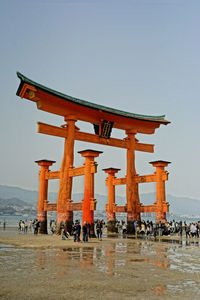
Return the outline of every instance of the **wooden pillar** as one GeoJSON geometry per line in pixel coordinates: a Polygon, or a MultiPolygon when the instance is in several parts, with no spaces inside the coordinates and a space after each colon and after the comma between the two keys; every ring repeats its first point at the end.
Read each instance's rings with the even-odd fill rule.
{"type": "Polygon", "coordinates": [[[108,204],[106,205],[107,217],[107,231],[113,233],[117,231],[115,229],[116,221],[114,208],[115,204],[115,186],[113,183],[113,179],[115,178],[115,174],[119,172],[117,171],[120,171],[120,169],[112,168],[103,169],[103,171],[108,174],[108,176],[106,180],[106,184],[108,187],[108,204]]]}
{"type": "Polygon", "coordinates": [[[65,140],[64,154],[60,172],[60,181],[58,197],[57,206],[57,227],[59,228],[61,224],[65,224],[67,227],[67,231],[71,232],[73,221],[73,211],[71,211],[67,210],[67,205],[71,202],[72,182],[72,177],[69,176],[69,171],[72,167],[73,169],[74,156],[74,152],[75,130],[75,124],[76,120],[74,116],[69,116],[65,117],[65,121],[67,121],[66,132],[67,130],[67,137],[65,140]]]}
{"type": "Polygon", "coordinates": [[[165,171],[165,167],[171,162],[161,161],[153,161],[155,162],[150,162],[156,169],[155,176],[156,174],[156,204],[156,223],[160,222],[165,223],[166,221],[166,212],[170,211],[169,210],[169,206],[167,202],[166,201],[165,184],[166,176],[167,175],[169,174],[165,171]]]}
{"type": "Polygon", "coordinates": [[[94,162],[94,158],[99,156],[99,154],[103,153],[100,151],[96,151],[88,149],[83,151],[77,152],[80,153],[84,158],[85,156],[84,173],[85,176],[84,181],[84,189],[83,208],[83,212],[82,223],[87,222],[90,224],[90,234],[93,238],[95,236],[94,229],[94,212],[96,204],[96,202],[94,196],[94,171],[92,171],[92,168],[96,168],[97,164],[94,162]]]}
{"type": "Polygon", "coordinates": [[[135,137],[136,131],[132,130],[131,130],[126,131],[126,132],[128,136],[128,141],[129,145],[127,151],[127,182],[126,186],[127,204],[127,232],[130,233],[134,233],[134,229],[133,222],[140,219],[140,205],[138,191],[138,185],[135,180],[136,173],[135,166],[135,137]]]}
{"type": "Polygon", "coordinates": [[[49,166],[51,166],[56,161],[44,160],[38,160],[40,161],[35,161],[41,168],[39,174],[39,179],[40,183],[39,188],[39,195],[37,209],[37,218],[39,221],[40,222],[39,233],[46,234],[47,234],[47,211],[44,210],[44,205],[48,200],[48,179],[46,179],[46,175],[49,170],[49,166]]]}

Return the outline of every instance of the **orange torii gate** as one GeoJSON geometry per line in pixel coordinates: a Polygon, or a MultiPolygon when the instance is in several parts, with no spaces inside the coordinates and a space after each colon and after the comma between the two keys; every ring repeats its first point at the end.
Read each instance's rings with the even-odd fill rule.
{"type": "MultiPolygon", "coordinates": [[[[93,214],[95,207],[96,201],[94,197],[94,175],[97,165],[93,160],[102,152],[91,150],[86,150],[79,152],[85,159],[85,166],[74,169],[74,144],[76,140],[120,148],[127,150],[127,168],[125,184],[126,184],[126,195],[127,203],[126,207],[127,217],[127,222],[130,228],[133,221],[140,218],[140,213],[143,209],[139,199],[137,174],[135,168],[135,151],[154,152],[154,145],[141,143],[135,137],[137,133],[144,134],[154,134],[155,129],[159,128],[161,124],[166,125],[170,122],[164,119],[165,116],[150,116],[135,114],[114,109],[69,96],[51,89],[31,80],[20,73],[17,74],[21,81],[16,94],[22,98],[25,98],[36,103],[38,109],[64,117],[66,123],[60,127],[50,125],[38,122],[38,132],[45,134],[64,138],[65,142],[63,159],[60,171],[49,172],[49,166],[53,164],[53,161],[43,160],[36,162],[41,166],[40,175],[40,185],[38,207],[38,218],[43,225],[40,231],[46,233],[46,211],[51,210],[57,211],[57,224],[65,223],[69,228],[72,226],[74,210],[83,210],[83,221],[88,221],[93,227],[93,214]],[[74,203],[71,198],[73,176],[85,175],[84,200],[80,203],[74,203]],[[48,191],[48,180],[55,178],[60,179],[57,203],[48,203],[47,197],[48,191]],[[94,134],[83,132],[75,125],[78,120],[91,123],[94,127],[94,134]],[[112,128],[123,130],[126,135],[124,139],[120,139],[111,137],[112,128]]],[[[164,219],[165,209],[160,211],[160,220],[164,219]]],[[[157,194],[163,193],[164,189],[160,187],[157,194]]],[[[156,209],[162,208],[157,204],[156,209]]],[[[160,203],[158,199],[155,203],[160,203]]]]}
{"type": "Polygon", "coordinates": [[[82,167],[72,168],[69,171],[69,177],[72,178],[78,176],[85,175],[84,193],[84,197],[82,202],[77,202],[67,201],[60,203],[58,207],[58,203],[48,203],[48,180],[53,179],[61,179],[61,171],[50,171],[49,168],[56,161],[44,160],[35,161],[41,168],[39,175],[40,186],[39,189],[38,212],[37,216],[40,223],[40,233],[47,233],[47,211],[59,211],[59,216],[61,217],[63,212],[63,216],[66,218],[65,221],[61,219],[60,223],[65,222],[70,230],[73,220],[73,211],[83,211],[83,222],[86,221],[91,225],[90,232],[91,236],[94,236],[94,211],[96,208],[96,200],[94,197],[94,175],[97,171],[97,164],[93,159],[103,152],[89,149],[78,152],[85,158],[85,162],[82,167]]]}
{"type": "MultiPolygon", "coordinates": [[[[139,202],[134,206],[135,214],[139,216],[141,212],[149,213],[154,212],[156,213],[156,222],[158,223],[159,221],[164,222],[166,221],[166,214],[169,210],[169,205],[166,201],[165,194],[165,181],[168,180],[168,172],[163,169],[171,162],[162,161],[158,161],[150,162],[156,168],[156,172],[152,175],[146,175],[140,176],[136,174],[135,179],[136,184],[140,183],[151,182],[156,182],[156,202],[152,205],[143,205],[139,202]]],[[[115,175],[121,169],[112,168],[108,168],[103,170],[109,175],[106,180],[106,184],[108,187],[108,204],[106,205],[107,217],[107,227],[109,232],[115,232],[115,225],[116,221],[115,217],[115,213],[126,212],[130,210],[128,204],[124,206],[117,206],[115,200],[115,185],[122,185],[127,184],[127,178],[116,178],[115,175]]],[[[130,226],[129,231],[133,231],[133,227],[130,226]]]]}

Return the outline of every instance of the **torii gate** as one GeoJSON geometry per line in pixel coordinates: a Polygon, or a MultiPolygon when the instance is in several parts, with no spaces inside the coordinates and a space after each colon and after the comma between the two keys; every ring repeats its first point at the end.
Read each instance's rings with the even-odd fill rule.
{"type": "MultiPolygon", "coordinates": [[[[57,224],[65,223],[68,227],[72,227],[73,217],[73,211],[78,209],[83,210],[83,222],[86,214],[88,219],[89,211],[94,211],[96,202],[94,198],[94,174],[96,171],[96,165],[93,159],[101,153],[98,151],[85,150],[80,154],[86,158],[85,167],[74,168],[74,143],[76,140],[120,148],[126,149],[127,153],[126,192],[127,204],[127,222],[130,228],[133,221],[140,218],[141,206],[139,198],[137,175],[135,168],[135,151],[154,152],[154,145],[150,144],[139,143],[135,136],[137,133],[144,134],[154,134],[155,129],[159,128],[161,124],[166,125],[171,122],[164,119],[165,115],[159,116],[150,116],[135,114],[114,109],[69,96],[51,89],[31,80],[20,73],[17,74],[21,81],[16,95],[36,103],[38,109],[51,113],[62,116],[67,124],[60,127],[50,125],[38,122],[38,132],[41,133],[61,137],[65,139],[64,154],[60,171],[52,172],[49,171],[49,166],[53,164],[53,161],[42,160],[36,162],[41,166],[40,177],[40,186],[38,208],[38,218],[44,226],[41,226],[41,232],[46,232],[46,210],[57,210],[57,224]],[[82,203],[74,203],[71,198],[73,176],[85,175],[84,199],[82,203]],[[49,204],[47,199],[48,189],[48,179],[56,178],[60,179],[58,198],[56,204],[49,204]],[[75,125],[77,120],[88,122],[94,125],[94,134],[83,132],[75,125]],[[116,128],[124,131],[126,135],[124,139],[111,138],[112,128],[116,128]],[[86,209],[88,211],[85,215],[86,209]]],[[[88,221],[92,224],[93,221],[91,217],[88,221]]]]}
{"type": "MultiPolygon", "coordinates": [[[[143,212],[149,213],[154,212],[156,213],[156,223],[161,222],[166,222],[166,214],[169,210],[169,205],[166,201],[165,192],[165,181],[168,180],[168,172],[164,169],[170,162],[163,161],[159,160],[160,161],[149,162],[157,169],[153,175],[146,175],[140,176],[136,174],[135,177],[135,182],[137,183],[156,182],[156,202],[152,205],[143,205],[139,202],[134,208],[137,215],[143,212]]],[[[121,169],[112,168],[103,169],[108,175],[106,180],[106,184],[108,187],[108,204],[106,205],[107,217],[107,228],[109,232],[115,232],[115,224],[116,222],[115,213],[124,212],[128,212],[128,203],[124,206],[117,206],[115,200],[115,185],[122,185],[127,184],[127,178],[116,178],[115,175],[121,169]]],[[[130,223],[128,229],[129,233],[134,232],[134,228],[130,223]]]]}

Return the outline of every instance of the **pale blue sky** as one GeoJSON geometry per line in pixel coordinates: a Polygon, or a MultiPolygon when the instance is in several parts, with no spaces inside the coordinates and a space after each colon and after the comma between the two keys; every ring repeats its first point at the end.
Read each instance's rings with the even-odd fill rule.
{"type": "MultiPolygon", "coordinates": [[[[155,143],[155,154],[136,153],[136,168],[140,175],[153,173],[154,169],[147,162],[159,159],[173,162],[168,168],[170,174],[166,192],[178,196],[188,196],[200,199],[199,191],[200,143],[199,135],[200,123],[199,113],[200,109],[200,63],[199,59],[200,47],[199,31],[200,27],[200,1],[170,0],[98,0],[62,0],[6,1],[0,0],[0,32],[1,38],[0,49],[1,115],[0,119],[1,133],[0,162],[0,184],[12,185],[34,190],[38,188],[38,167],[34,164],[35,160],[45,158],[58,161],[52,171],[60,168],[63,151],[63,139],[37,134],[37,121],[58,125],[64,124],[62,118],[39,111],[32,102],[20,99],[15,95],[19,82],[15,71],[19,71],[28,77],[47,86],[64,93],[96,103],[136,113],[155,115],[166,114],[166,118],[172,122],[169,126],[161,126],[154,135],[139,135],[140,142],[155,143]]],[[[106,194],[105,176],[101,169],[111,166],[121,168],[120,177],[125,176],[125,150],[123,150],[76,142],[76,151],[90,148],[105,151],[97,160],[99,167],[96,177],[96,193],[106,194]]],[[[141,192],[155,191],[155,183],[140,186],[141,192]]],[[[83,188],[83,178],[75,180],[74,190],[79,191],[83,188]]],[[[76,153],[75,166],[80,166],[83,162],[76,153]]],[[[56,191],[58,185],[58,181],[50,183],[50,189],[56,191]]],[[[125,187],[117,187],[117,193],[125,194],[125,187]]],[[[78,125],[82,128],[92,130],[92,126],[78,125]]],[[[119,133],[114,131],[115,136],[119,133]]]]}

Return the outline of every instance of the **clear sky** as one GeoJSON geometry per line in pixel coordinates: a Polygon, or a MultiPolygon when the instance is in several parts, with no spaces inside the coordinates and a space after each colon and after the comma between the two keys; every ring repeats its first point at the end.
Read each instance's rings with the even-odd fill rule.
{"type": "MultiPolygon", "coordinates": [[[[58,125],[63,124],[63,118],[37,110],[35,104],[16,96],[19,80],[16,75],[16,70],[38,82],[66,94],[100,104],[135,113],[154,115],[166,114],[166,119],[171,121],[170,125],[160,127],[154,135],[138,135],[141,142],[155,143],[155,150],[153,154],[140,152],[136,154],[136,166],[138,174],[151,174],[155,169],[147,162],[159,159],[173,162],[168,168],[170,174],[167,186],[167,193],[179,196],[189,196],[200,200],[199,188],[200,172],[200,140],[199,136],[200,124],[200,35],[199,0],[58,0],[6,0],[1,0],[0,5],[0,85],[1,89],[0,128],[0,184],[11,185],[34,190],[38,190],[38,166],[33,162],[43,158],[57,160],[52,170],[60,169],[64,145],[61,138],[42,135],[37,133],[37,121],[58,125]]],[[[105,151],[97,160],[99,166],[96,178],[96,193],[106,194],[105,175],[101,170],[109,166],[120,168],[119,178],[125,176],[125,150],[77,142],[75,152],[88,148],[105,151]]],[[[140,192],[155,192],[155,183],[140,185],[140,192]]],[[[80,192],[83,188],[83,178],[75,180],[73,191],[80,192]]],[[[79,123],[81,130],[92,132],[92,127],[79,123]]],[[[57,191],[58,181],[50,182],[50,190],[57,191]]],[[[75,167],[82,165],[83,160],[76,154],[75,167]]],[[[125,187],[117,187],[117,194],[125,194],[125,187]]],[[[114,131],[116,137],[122,134],[114,131]]]]}

